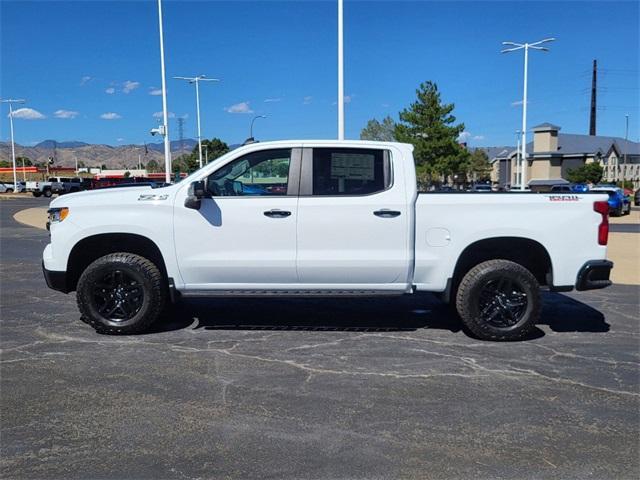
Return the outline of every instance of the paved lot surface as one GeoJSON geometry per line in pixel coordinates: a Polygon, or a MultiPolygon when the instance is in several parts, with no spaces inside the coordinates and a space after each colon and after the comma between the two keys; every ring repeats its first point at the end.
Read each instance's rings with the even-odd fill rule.
{"type": "Polygon", "coordinates": [[[46,204],[44,199],[0,201],[1,257],[0,474],[1,478],[244,478],[277,479],[378,478],[631,479],[640,476],[639,287],[619,286],[591,293],[546,296],[542,322],[535,336],[525,342],[500,344],[477,341],[464,334],[445,306],[430,297],[395,300],[212,301],[186,304],[154,333],[129,337],[101,337],[79,321],[73,297],[47,290],[40,272],[40,253],[47,241],[47,232],[15,223],[12,216],[16,211],[46,204]]]}

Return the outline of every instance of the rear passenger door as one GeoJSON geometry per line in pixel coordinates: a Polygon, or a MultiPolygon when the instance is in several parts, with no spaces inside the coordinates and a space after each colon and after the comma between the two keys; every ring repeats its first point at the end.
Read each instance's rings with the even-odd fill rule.
{"type": "Polygon", "coordinates": [[[354,289],[365,287],[372,289],[407,289],[409,269],[409,212],[401,175],[396,180],[392,156],[390,150],[370,148],[322,148],[303,149],[298,208],[297,237],[297,267],[300,284],[315,288],[333,289],[337,288],[354,289]]]}

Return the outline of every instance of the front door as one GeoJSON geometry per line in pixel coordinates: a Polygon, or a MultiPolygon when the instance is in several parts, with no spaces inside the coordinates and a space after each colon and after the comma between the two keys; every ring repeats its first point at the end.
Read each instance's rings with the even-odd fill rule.
{"type": "Polygon", "coordinates": [[[297,190],[298,186],[300,149],[276,149],[249,153],[222,166],[207,177],[207,190],[211,197],[202,199],[200,210],[195,210],[176,204],[174,222],[176,251],[180,272],[187,289],[212,289],[237,288],[258,289],[267,287],[276,288],[279,284],[289,285],[297,283],[296,257],[297,190]]]}
{"type": "Polygon", "coordinates": [[[329,289],[406,289],[410,270],[410,215],[399,161],[395,170],[391,152],[383,149],[363,148],[314,148],[304,150],[298,211],[298,274],[301,283],[329,289]]]}

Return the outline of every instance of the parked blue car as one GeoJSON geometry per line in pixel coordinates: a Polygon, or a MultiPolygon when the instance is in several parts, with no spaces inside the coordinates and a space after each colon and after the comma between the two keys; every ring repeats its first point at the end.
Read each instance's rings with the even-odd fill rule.
{"type": "Polygon", "coordinates": [[[631,209],[631,204],[629,198],[624,193],[623,189],[613,186],[595,186],[591,188],[591,192],[598,192],[607,193],[609,196],[608,200],[610,215],[613,216],[620,216],[629,214],[631,209]]]}

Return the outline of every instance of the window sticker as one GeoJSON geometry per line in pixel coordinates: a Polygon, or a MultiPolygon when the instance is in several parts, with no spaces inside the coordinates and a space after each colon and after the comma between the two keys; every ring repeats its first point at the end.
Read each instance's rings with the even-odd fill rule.
{"type": "Polygon", "coordinates": [[[374,159],[373,155],[345,153],[332,153],[331,158],[331,179],[362,180],[374,180],[374,159]]]}

